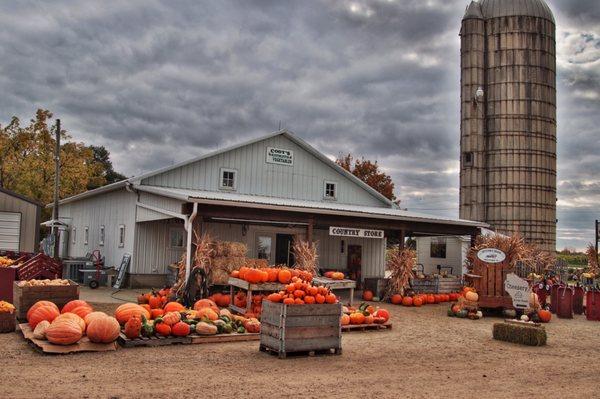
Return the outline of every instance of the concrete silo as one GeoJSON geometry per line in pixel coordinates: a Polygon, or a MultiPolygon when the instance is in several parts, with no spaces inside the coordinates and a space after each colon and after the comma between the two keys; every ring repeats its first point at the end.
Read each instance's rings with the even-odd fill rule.
{"type": "Polygon", "coordinates": [[[500,233],[510,234],[518,230],[528,241],[550,251],[555,250],[556,234],[556,77],[555,24],[552,12],[543,0],[482,0],[472,2],[467,8],[461,27],[461,111],[460,218],[489,222],[500,233]]]}

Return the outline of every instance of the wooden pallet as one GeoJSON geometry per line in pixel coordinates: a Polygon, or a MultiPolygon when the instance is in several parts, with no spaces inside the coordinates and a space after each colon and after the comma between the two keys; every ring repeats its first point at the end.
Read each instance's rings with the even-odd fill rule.
{"type": "Polygon", "coordinates": [[[334,355],[342,355],[342,348],[333,348],[321,350],[302,351],[288,352],[280,352],[276,350],[260,344],[259,349],[260,351],[266,353],[276,356],[281,359],[284,359],[288,357],[307,357],[311,356],[334,355]]]}
{"type": "Polygon", "coordinates": [[[117,350],[117,346],[116,342],[104,344],[98,343],[92,343],[85,335],[78,343],[71,345],[59,345],[53,344],[45,340],[40,340],[33,338],[33,332],[28,323],[23,323],[18,326],[23,336],[36,351],[46,354],[63,354],[83,352],[96,352],[113,351],[117,350]]]}
{"type": "Polygon", "coordinates": [[[168,345],[181,344],[185,345],[194,344],[223,343],[229,342],[258,341],[260,338],[260,334],[256,333],[248,333],[240,334],[236,333],[228,334],[220,334],[207,336],[203,336],[196,334],[191,334],[185,337],[164,337],[160,336],[144,337],[133,339],[127,338],[123,332],[121,332],[117,340],[120,345],[127,348],[145,346],[152,347],[168,345]]]}
{"type": "Polygon", "coordinates": [[[373,324],[351,325],[344,325],[340,328],[342,328],[342,332],[363,331],[369,331],[392,330],[392,323],[385,323],[383,324],[373,324]]]}

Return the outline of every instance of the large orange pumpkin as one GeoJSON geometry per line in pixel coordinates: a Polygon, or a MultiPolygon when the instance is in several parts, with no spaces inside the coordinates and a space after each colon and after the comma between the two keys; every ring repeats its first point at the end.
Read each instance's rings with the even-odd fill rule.
{"type": "Polygon", "coordinates": [[[75,314],[71,312],[67,312],[58,316],[53,322],[57,322],[61,321],[66,320],[72,321],[78,324],[82,331],[82,333],[85,333],[86,329],[86,324],[84,320],[76,314],[75,314]]]}
{"type": "Polygon", "coordinates": [[[169,302],[163,307],[164,313],[171,312],[179,312],[184,310],[185,308],[181,303],[175,302],[169,302]]]}
{"type": "Polygon", "coordinates": [[[91,307],[86,301],[77,299],[78,300],[73,300],[66,303],[63,307],[61,311],[61,313],[65,313],[70,312],[74,309],[80,306],[86,306],[91,307]]]}
{"type": "Polygon", "coordinates": [[[206,307],[210,308],[216,312],[217,313],[219,313],[219,309],[215,302],[209,299],[200,299],[194,304],[193,309],[197,311],[201,309],[206,307]]]}
{"type": "Polygon", "coordinates": [[[394,304],[398,305],[402,303],[402,299],[403,299],[401,295],[399,294],[393,294],[391,298],[391,303],[394,304]]]}
{"type": "Polygon", "coordinates": [[[46,339],[53,344],[64,345],[70,345],[75,343],[81,339],[83,334],[80,325],[72,320],[64,319],[57,322],[52,322],[45,332],[46,339]]]}
{"type": "Polygon", "coordinates": [[[115,341],[119,335],[120,331],[120,326],[118,321],[113,317],[105,315],[105,317],[99,317],[93,318],[87,328],[86,333],[91,342],[100,343],[109,343],[115,341]]]}
{"type": "Polygon", "coordinates": [[[369,290],[365,290],[363,293],[363,297],[362,295],[363,300],[368,301],[372,301],[374,297],[374,296],[373,292],[369,290]]]}
{"type": "Polygon", "coordinates": [[[285,269],[281,269],[278,273],[278,281],[283,284],[287,284],[291,281],[292,275],[290,271],[285,269]]]}
{"type": "Polygon", "coordinates": [[[219,314],[212,309],[210,308],[206,307],[198,310],[196,314],[197,317],[200,318],[206,317],[210,320],[216,320],[219,318],[219,314]]]}
{"type": "Polygon", "coordinates": [[[115,317],[119,322],[121,324],[125,324],[131,317],[135,315],[141,318],[141,315],[144,315],[148,320],[150,317],[150,313],[145,309],[138,304],[130,303],[126,303],[121,305],[116,309],[115,313],[115,317]]]}
{"type": "Polygon", "coordinates": [[[35,329],[36,326],[40,321],[45,320],[51,322],[60,315],[56,306],[43,305],[36,308],[30,315],[28,322],[31,328],[31,329],[35,329]]]}
{"type": "Polygon", "coordinates": [[[263,282],[264,275],[263,275],[262,271],[259,270],[254,268],[251,268],[246,272],[245,277],[246,281],[250,282],[252,284],[257,284],[263,282]]]}
{"type": "Polygon", "coordinates": [[[69,311],[69,313],[73,313],[79,316],[80,318],[85,319],[86,316],[93,312],[93,308],[88,305],[83,305],[74,308],[69,311]]]}
{"type": "Polygon", "coordinates": [[[85,316],[84,320],[87,327],[91,322],[93,320],[99,318],[108,317],[108,315],[106,313],[98,311],[94,311],[85,316]]]}
{"type": "Polygon", "coordinates": [[[59,311],[57,305],[52,302],[44,300],[41,300],[32,305],[27,312],[26,318],[29,320],[30,316],[33,311],[39,307],[44,306],[50,306],[56,308],[57,311],[59,311]]]}

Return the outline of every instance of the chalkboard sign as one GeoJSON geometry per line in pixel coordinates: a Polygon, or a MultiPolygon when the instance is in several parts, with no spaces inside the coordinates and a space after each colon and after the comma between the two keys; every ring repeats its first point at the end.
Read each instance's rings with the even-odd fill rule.
{"type": "Polygon", "coordinates": [[[113,288],[118,289],[120,289],[120,287],[124,279],[126,271],[128,270],[131,258],[131,254],[125,253],[123,256],[121,263],[117,271],[118,275],[114,285],[113,284],[113,288]]]}

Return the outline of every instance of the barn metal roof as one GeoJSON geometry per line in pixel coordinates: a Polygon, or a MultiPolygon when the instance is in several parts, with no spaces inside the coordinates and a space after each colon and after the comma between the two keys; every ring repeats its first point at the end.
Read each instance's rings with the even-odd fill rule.
{"type": "Polygon", "coordinates": [[[233,206],[237,203],[241,206],[265,209],[272,209],[289,211],[304,212],[371,218],[416,222],[423,222],[476,227],[489,227],[489,225],[483,222],[449,218],[413,212],[402,210],[398,208],[376,207],[343,204],[330,202],[322,202],[240,194],[227,192],[220,192],[171,188],[155,186],[139,185],[134,189],[189,202],[195,202],[207,204],[233,206]]]}
{"type": "Polygon", "coordinates": [[[509,16],[532,16],[546,19],[550,21],[555,22],[553,14],[550,8],[544,0],[482,0],[478,1],[474,1],[467,7],[464,18],[482,18],[486,19],[509,16]]]}

